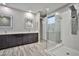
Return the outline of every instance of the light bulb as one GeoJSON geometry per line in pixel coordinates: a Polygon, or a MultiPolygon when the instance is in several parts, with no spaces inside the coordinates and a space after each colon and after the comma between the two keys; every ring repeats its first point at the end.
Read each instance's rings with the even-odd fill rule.
{"type": "Polygon", "coordinates": [[[46,8],[47,11],[49,11],[49,8],[46,8]]]}

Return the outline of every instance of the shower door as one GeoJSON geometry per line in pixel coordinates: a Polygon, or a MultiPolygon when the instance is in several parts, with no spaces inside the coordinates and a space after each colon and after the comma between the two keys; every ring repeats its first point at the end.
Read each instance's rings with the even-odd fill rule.
{"type": "Polygon", "coordinates": [[[46,35],[47,39],[47,44],[46,42],[47,46],[47,49],[50,49],[54,47],[61,42],[60,33],[60,18],[57,16],[49,16],[47,19],[47,22],[46,26],[47,24],[46,28],[46,32],[47,36],[46,35]]]}

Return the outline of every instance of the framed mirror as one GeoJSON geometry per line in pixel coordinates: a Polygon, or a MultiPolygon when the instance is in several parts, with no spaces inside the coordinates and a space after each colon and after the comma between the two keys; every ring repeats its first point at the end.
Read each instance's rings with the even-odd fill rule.
{"type": "Polygon", "coordinates": [[[12,16],[7,15],[3,14],[0,14],[0,28],[12,28],[12,16]]]}
{"type": "Polygon", "coordinates": [[[29,28],[33,28],[33,22],[34,24],[33,20],[34,22],[34,17],[33,13],[28,12],[28,13],[25,14],[25,16],[24,23],[25,21],[24,26],[25,24],[24,28],[26,29],[29,28]]]}

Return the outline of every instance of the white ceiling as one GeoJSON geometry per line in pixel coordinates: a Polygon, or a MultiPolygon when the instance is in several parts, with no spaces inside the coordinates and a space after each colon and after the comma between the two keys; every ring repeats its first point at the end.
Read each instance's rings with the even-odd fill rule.
{"type": "Polygon", "coordinates": [[[18,9],[25,11],[29,10],[36,11],[40,9],[44,9],[49,8],[49,14],[52,10],[53,11],[63,6],[67,5],[67,3],[7,3],[7,6],[18,9]]]}

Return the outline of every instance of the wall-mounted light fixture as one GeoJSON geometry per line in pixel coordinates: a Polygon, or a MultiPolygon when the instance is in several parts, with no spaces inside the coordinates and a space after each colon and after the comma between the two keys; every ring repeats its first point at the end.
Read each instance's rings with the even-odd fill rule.
{"type": "Polygon", "coordinates": [[[47,9],[44,9],[39,11],[40,13],[40,17],[43,18],[47,16],[47,9]]]}

